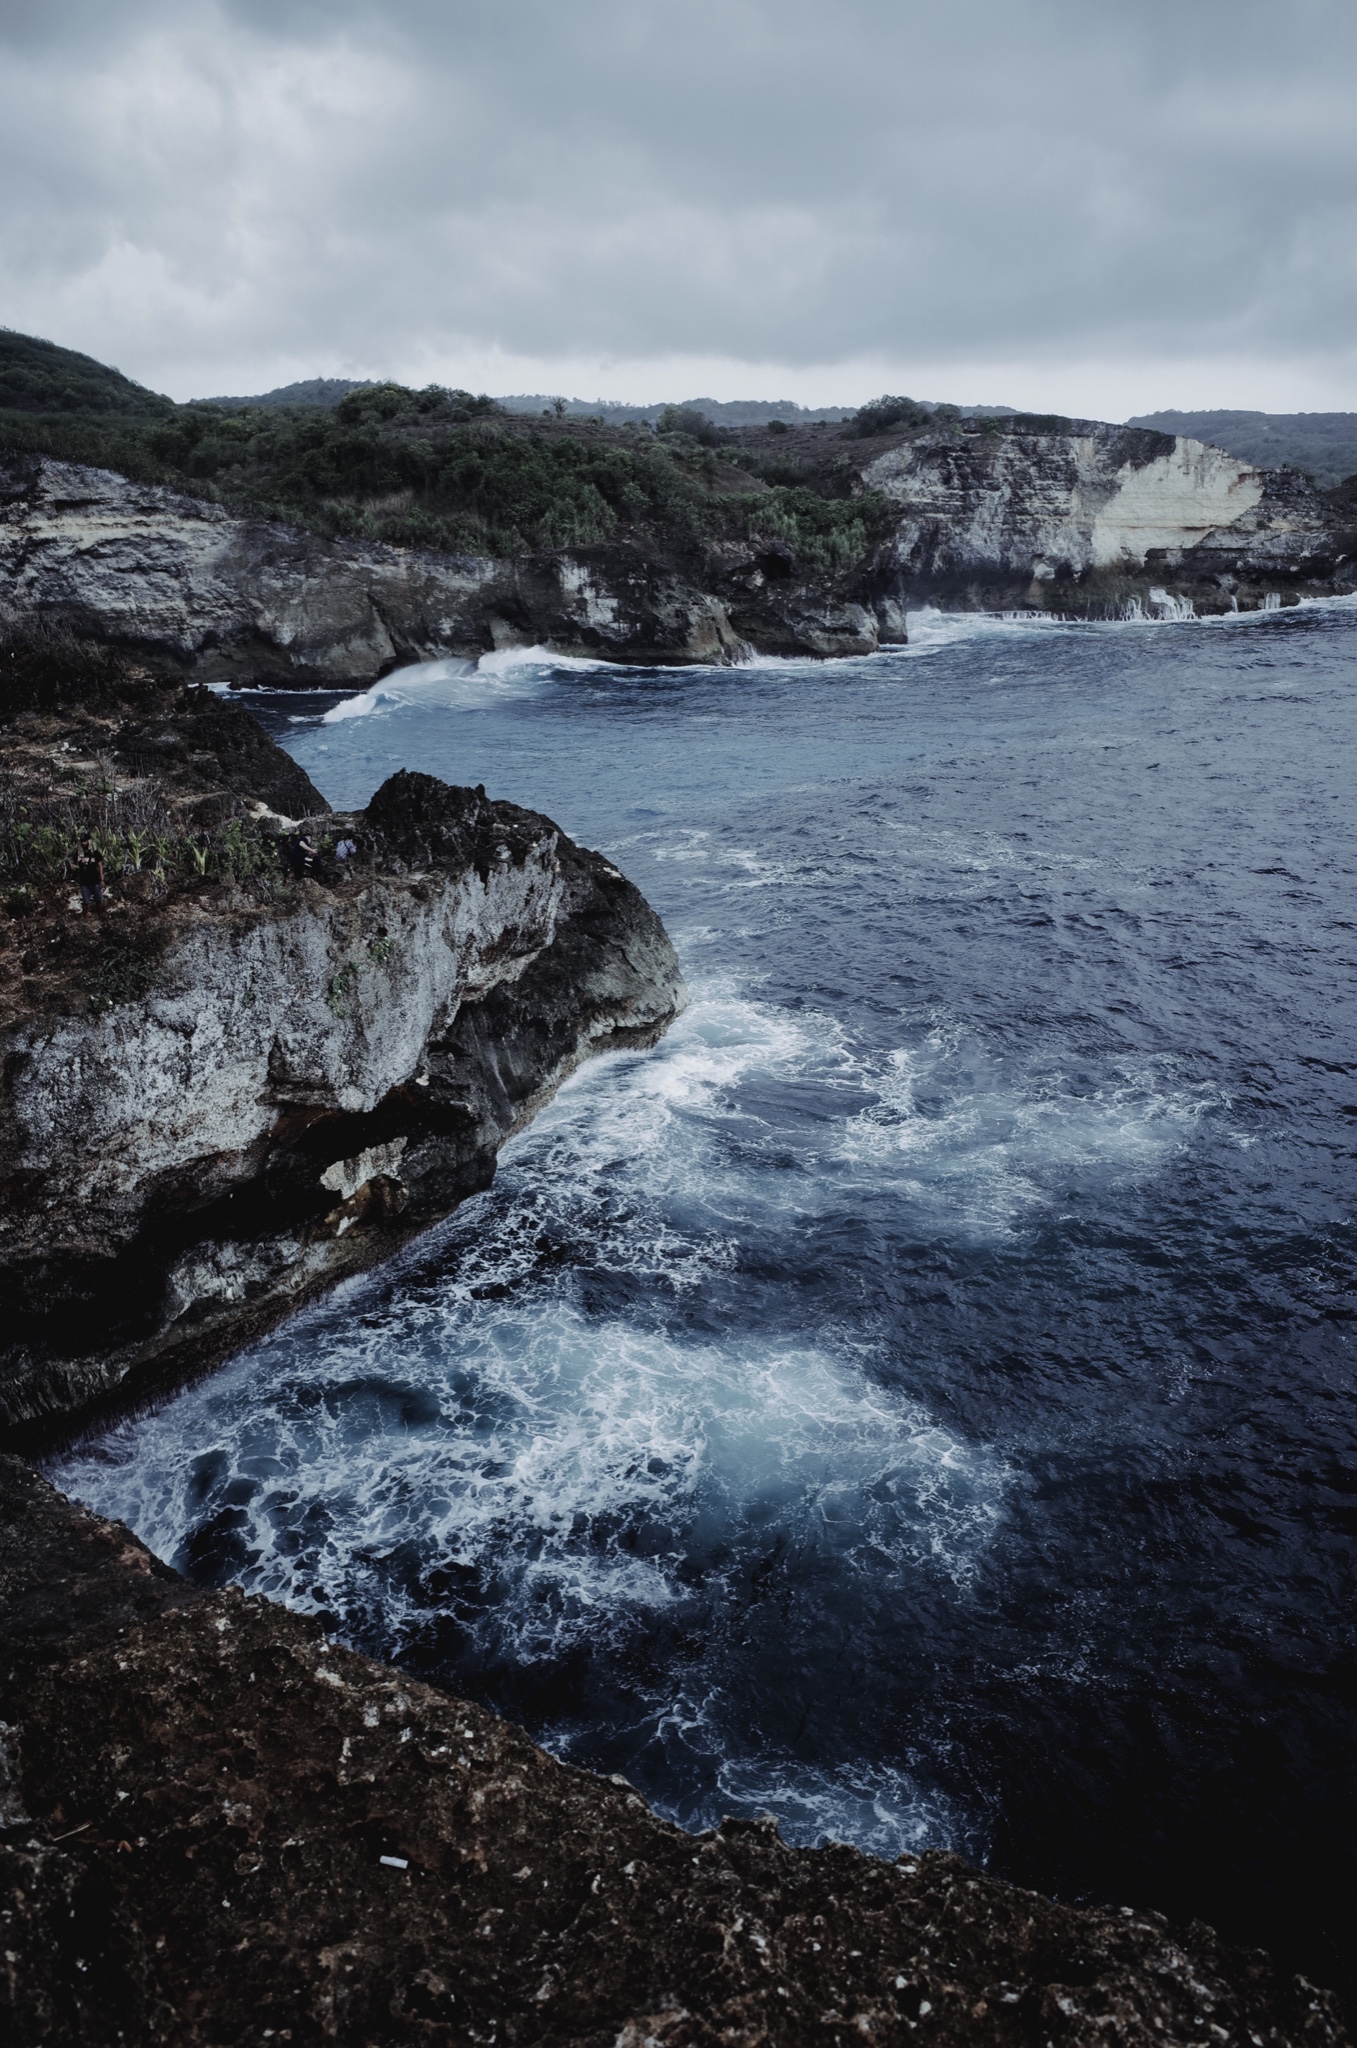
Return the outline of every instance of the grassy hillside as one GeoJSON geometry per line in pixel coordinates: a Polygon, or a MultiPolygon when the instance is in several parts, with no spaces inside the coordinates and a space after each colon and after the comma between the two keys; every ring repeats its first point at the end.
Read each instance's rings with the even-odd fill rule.
{"type": "Polygon", "coordinates": [[[301,406],[333,408],[352,390],[372,387],[378,380],[356,380],[332,378],[313,378],[294,382],[254,396],[220,396],[191,402],[197,404],[233,411],[254,408],[283,408],[301,406]]]}
{"type": "Polygon", "coordinates": [[[355,386],[332,405],[174,405],[80,355],[0,332],[0,447],[112,468],[137,480],[168,483],[239,509],[291,520],[330,536],[352,536],[460,553],[507,555],[633,539],[649,552],[687,553],[713,540],[747,540],[783,548],[808,575],[849,576],[893,523],[887,502],[861,490],[855,466],[827,426],[720,429],[698,414],[668,407],[658,429],[557,415],[513,415],[487,397],[434,386],[417,392],[392,384],[355,386]]]}
{"type": "Polygon", "coordinates": [[[1193,412],[1169,411],[1139,416],[1128,423],[1195,438],[1222,448],[1241,459],[1268,468],[1291,467],[1311,476],[1320,487],[1330,487],[1357,473],[1357,412],[1277,414],[1249,411],[1210,410],[1193,412]]]}

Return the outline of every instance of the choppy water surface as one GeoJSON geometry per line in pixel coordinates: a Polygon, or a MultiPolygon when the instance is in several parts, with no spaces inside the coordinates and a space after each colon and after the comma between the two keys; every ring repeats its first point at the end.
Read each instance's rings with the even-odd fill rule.
{"type": "Polygon", "coordinates": [[[268,699],[270,721],[334,802],[360,803],[401,764],[535,804],[622,864],[664,914],[690,976],[693,1005],[657,1051],[595,1063],[505,1155],[497,1185],[399,1264],[294,1321],[212,1380],[62,1461],[62,1482],[205,1581],[235,1580],[326,1615],[348,1640],[503,1709],[563,1756],[626,1775],[685,1825],[770,1809],[799,1841],[839,1835],[879,1851],[949,1843],[1035,1885],[1200,1915],[1338,1981],[1354,1897],[1357,1454],[1353,1330],[1357,931],[1351,766],[1357,727],[1357,615],[1340,607],[1209,626],[1072,628],[924,621],[910,650],[858,663],[644,674],[525,662],[407,672],[358,700],[268,699]]]}

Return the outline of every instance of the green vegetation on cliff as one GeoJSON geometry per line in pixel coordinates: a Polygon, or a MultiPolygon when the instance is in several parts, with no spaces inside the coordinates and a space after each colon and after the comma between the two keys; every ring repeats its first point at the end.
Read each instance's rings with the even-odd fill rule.
{"type": "Polygon", "coordinates": [[[184,717],[204,760],[209,746],[221,738],[222,707],[206,692],[185,694],[111,649],[50,633],[0,638],[0,724],[6,742],[0,768],[0,907],[14,920],[58,907],[83,839],[93,840],[110,880],[139,874],[161,891],[178,881],[227,876],[243,881],[278,866],[275,844],[238,798],[185,808],[166,799],[167,782],[179,776],[188,743],[177,734],[173,720],[184,717]],[[148,740],[134,774],[115,762],[108,733],[147,731],[158,719],[160,730],[148,740]],[[27,716],[31,729],[21,741],[16,723],[27,716]]]}
{"type": "Polygon", "coordinates": [[[657,431],[547,413],[536,418],[507,412],[490,398],[434,386],[417,392],[394,384],[354,387],[334,407],[177,405],[50,344],[0,332],[0,448],[113,469],[138,481],[169,484],[237,509],[292,521],[324,534],[498,558],[633,539],[648,553],[684,554],[711,541],[739,541],[781,549],[808,576],[839,578],[862,566],[893,523],[887,501],[863,490],[851,463],[835,462],[822,434],[717,429],[699,415],[673,408],[657,431]]]}
{"type": "Polygon", "coordinates": [[[1357,412],[1270,414],[1254,411],[1208,410],[1204,411],[1165,411],[1136,417],[1127,423],[1191,437],[1225,449],[1240,459],[1268,469],[1291,468],[1310,476],[1321,487],[1331,487],[1357,474],[1357,412]]]}

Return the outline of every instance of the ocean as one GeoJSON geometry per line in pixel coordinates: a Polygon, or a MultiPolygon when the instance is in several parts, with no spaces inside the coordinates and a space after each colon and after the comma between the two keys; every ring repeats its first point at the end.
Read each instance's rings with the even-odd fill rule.
{"type": "Polygon", "coordinates": [[[402,671],[362,696],[251,694],[249,701],[335,804],[358,805],[403,765],[536,807],[619,864],[664,916],[690,982],[692,1004],[657,1049],[594,1061],[503,1154],[496,1184],[386,1269],[343,1287],[201,1383],[59,1458],[53,1476],[206,1584],[238,1583],[319,1615],[345,1641],[500,1710],[562,1758],[625,1777],[685,1828],[770,1812],[793,1841],[848,1840],[881,1855],[943,1845],[1040,1890],[1200,1918],[1351,1994],[1357,1874],[1357,1402],[1354,1336],[1357,1169],[1357,608],[1337,603],[1200,623],[1093,625],[916,615],[909,647],[864,660],[632,672],[527,653],[402,671]]]}

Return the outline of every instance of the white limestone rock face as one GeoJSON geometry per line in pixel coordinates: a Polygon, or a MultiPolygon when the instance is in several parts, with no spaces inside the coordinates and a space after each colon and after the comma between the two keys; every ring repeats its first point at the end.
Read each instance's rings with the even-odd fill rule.
{"type": "Polygon", "coordinates": [[[14,1127],[10,1154],[20,1172],[38,1174],[58,1232],[69,1215],[101,1213],[107,1236],[135,1234],[146,1189],[163,1177],[208,1160],[218,1173],[249,1175],[253,1147],[268,1135],[285,1105],[363,1114],[419,1073],[428,1043],[448,1031],[462,1003],[517,975],[554,937],[560,886],[554,831],[537,839],[520,866],[509,861],[488,873],[373,880],[350,896],[322,896],[284,918],[202,918],[170,947],[148,996],[102,1015],[64,1018],[15,1030],[8,1049],[14,1076],[4,1108],[14,1127]]]}
{"type": "Polygon", "coordinates": [[[1256,604],[1271,579],[1309,579],[1319,588],[1344,587],[1326,509],[1306,479],[1264,471],[1191,439],[1090,423],[1071,423],[1057,431],[989,431],[973,422],[963,430],[926,432],[874,456],[864,467],[861,481],[899,506],[900,522],[879,566],[879,615],[910,601],[1096,608],[1100,599],[1148,596],[1152,587],[1222,610],[1242,592],[1256,604]]]}
{"type": "Polygon", "coordinates": [[[1238,529],[1264,502],[1264,481],[1259,471],[1218,449],[1178,436],[1173,451],[1139,466],[1132,462],[1122,463],[1108,496],[1100,478],[1079,495],[1074,514],[1081,530],[1088,509],[1092,511],[1087,547],[1080,566],[1128,565],[1142,568],[1150,551],[1175,551],[1197,546],[1217,530],[1238,529]]]}
{"type": "Polygon", "coordinates": [[[93,637],[173,654],[203,679],[229,678],[239,669],[292,681],[366,681],[396,663],[444,654],[470,631],[478,599],[505,579],[505,565],[472,557],[436,557],[384,546],[333,542],[279,523],[235,517],[222,507],[162,487],[138,484],[106,471],[44,459],[7,464],[0,476],[0,619],[11,626],[55,616],[93,637]]]}

